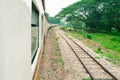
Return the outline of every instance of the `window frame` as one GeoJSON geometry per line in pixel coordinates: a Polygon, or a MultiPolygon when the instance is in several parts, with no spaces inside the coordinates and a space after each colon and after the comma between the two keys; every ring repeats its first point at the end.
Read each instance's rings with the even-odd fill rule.
{"type": "Polygon", "coordinates": [[[38,27],[38,36],[37,34],[38,38],[37,43],[38,43],[36,47],[37,47],[32,57],[32,33],[31,36],[31,65],[33,63],[36,56],[37,52],[39,48],[39,11],[35,5],[33,1],[32,4],[32,9],[31,7],[32,11],[31,9],[32,12],[34,8],[34,10],[38,16],[38,20],[36,25],[34,24],[32,24],[32,19],[33,13],[31,13],[31,33],[32,31],[32,27],[38,27]]]}

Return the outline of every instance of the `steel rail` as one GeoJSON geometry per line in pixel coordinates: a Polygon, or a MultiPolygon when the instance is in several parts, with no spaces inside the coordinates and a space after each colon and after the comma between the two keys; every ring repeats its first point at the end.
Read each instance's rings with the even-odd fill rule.
{"type": "Polygon", "coordinates": [[[66,42],[69,46],[76,56],[77,58],[83,66],[86,71],[89,75],[92,80],[94,80],[93,76],[91,75],[89,71],[86,67],[82,61],[78,56],[74,50],[68,42],[63,36],[64,35],[61,35],[66,42]]]}
{"type": "Polygon", "coordinates": [[[92,58],[101,68],[113,78],[113,80],[119,80],[117,78],[104,67],[102,66],[104,65],[102,65],[93,57],[88,53],[90,52],[88,52],[83,48],[76,42],[67,36],[65,34],[63,37],[63,33],[60,33],[63,38],[67,43],[75,54],[78,59],[81,63],[87,72],[90,76],[92,80],[96,80],[94,78],[86,67],[85,65],[79,57],[75,51],[70,44],[65,38],[66,37],[74,43],[79,47],[89,56],[91,57],[89,58],[92,58]],[[64,36],[65,36],[65,37],[64,38],[64,36]]]}

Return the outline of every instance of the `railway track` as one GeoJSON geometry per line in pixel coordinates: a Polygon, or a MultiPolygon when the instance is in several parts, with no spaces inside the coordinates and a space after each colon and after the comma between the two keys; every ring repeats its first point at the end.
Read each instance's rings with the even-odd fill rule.
{"type": "Polygon", "coordinates": [[[76,56],[80,62],[83,66],[86,71],[89,75],[91,79],[92,80],[118,80],[115,76],[106,69],[93,57],[79,45],[74,41],[65,35],[64,35],[62,31],[59,31],[59,33],[69,46],[76,56]]]}

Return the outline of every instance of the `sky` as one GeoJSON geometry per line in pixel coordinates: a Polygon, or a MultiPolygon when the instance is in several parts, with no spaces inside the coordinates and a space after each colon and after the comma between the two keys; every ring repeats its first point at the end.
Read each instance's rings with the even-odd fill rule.
{"type": "Polygon", "coordinates": [[[80,0],[45,0],[45,2],[46,12],[49,13],[50,16],[54,16],[59,12],[63,9],[61,8],[64,8],[73,3],[78,1],[80,0]]]}

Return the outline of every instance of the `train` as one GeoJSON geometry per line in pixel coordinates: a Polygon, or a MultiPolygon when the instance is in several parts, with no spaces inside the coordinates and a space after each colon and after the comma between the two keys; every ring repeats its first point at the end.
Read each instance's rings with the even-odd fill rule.
{"type": "Polygon", "coordinates": [[[44,51],[44,47],[47,34],[50,24],[49,24],[45,14],[45,1],[43,0],[1,0],[0,5],[0,28],[0,37],[1,35],[0,42],[0,80],[37,80],[38,72],[39,67],[42,56],[44,51]]]}

